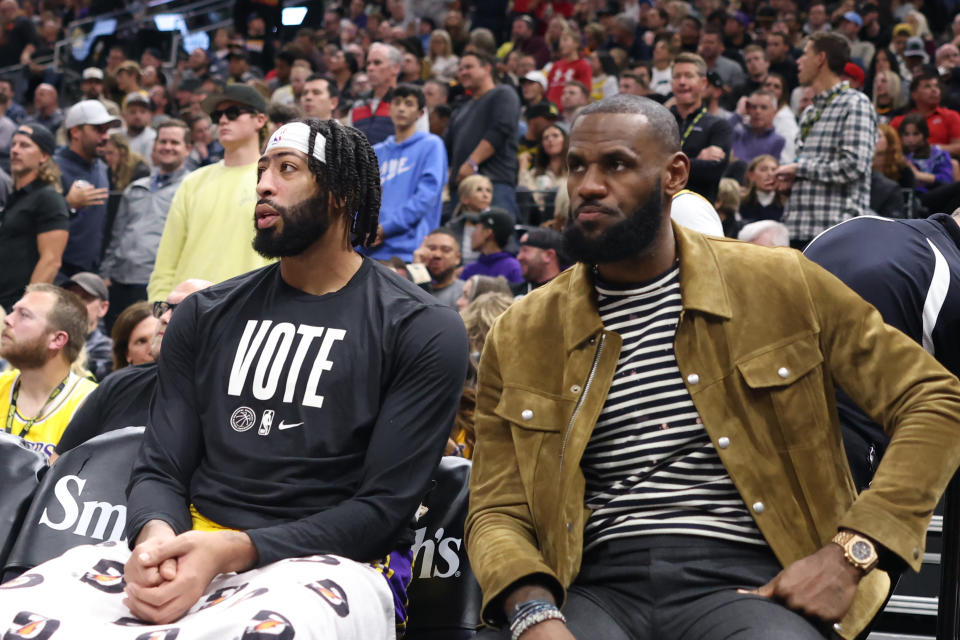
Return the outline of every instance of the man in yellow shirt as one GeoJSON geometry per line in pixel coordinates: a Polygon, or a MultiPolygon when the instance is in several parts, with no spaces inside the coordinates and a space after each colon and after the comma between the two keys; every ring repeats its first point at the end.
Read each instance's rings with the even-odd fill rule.
{"type": "Polygon", "coordinates": [[[19,436],[32,448],[49,457],[74,413],[97,384],[70,371],[71,364],[78,356],[84,344],[87,328],[87,312],[81,300],[74,293],[49,284],[29,284],[23,297],[14,304],[12,312],[5,318],[3,331],[0,335],[0,355],[15,368],[0,375],[0,415],[6,432],[19,436]]]}
{"type": "Polygon", "coordinates": [[[256,166],[262,141],[261,136],[267,121],[265,99],[253,88],[243,84],[231,84],[220,94],[211,96],[204,101],[203,107],[218,127],[219,139],[225,150],[224,160],[199,169],[184,178],[173,199],[158,248],[155,266],[148,285],[149,300],[164,300],[177,283],[192,277],[219,282],[267,265],[274,261],[263,258],[252,249],[255,228],[252,223],[257,197],[255,191],[257,180],[256,166]]]}

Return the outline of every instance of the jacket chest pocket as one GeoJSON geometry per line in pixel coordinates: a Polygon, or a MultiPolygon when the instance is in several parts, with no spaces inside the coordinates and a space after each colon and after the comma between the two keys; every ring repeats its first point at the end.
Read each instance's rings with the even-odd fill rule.
{"type": "Polygon", "coordinates": [[[759,421],[754,427],[768,432],[774,447],[780,450],[821,445],[829,424],[828,405],[825,401],[822,366],[823,358],[815,335],[809,335],[740,361],[737,368],[746,386],[751,390],[754,401],[746,410],[749,419],[759,421]],[[775,420],[778,430],[772,428],[771,419],[775,420]]]}
{"type": "Polygon", "coordinates": [[[534,508],[544,506],[543,499],[556,500],[559,483],[559,464],[564,435],[574,407],[574,401],[523,388],[504,386],[495,413],[510,424],[514,446],[524,486],[534,508]]]}

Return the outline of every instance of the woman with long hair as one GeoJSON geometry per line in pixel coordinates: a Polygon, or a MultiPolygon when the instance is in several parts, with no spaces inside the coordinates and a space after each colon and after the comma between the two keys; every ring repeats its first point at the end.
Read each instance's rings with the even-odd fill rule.
{"type": "Polygon", "coordinates": [[[535,192],[554,191],[558,188],[560,180],[566,176],[566,156],[569,145],[569,136],[564,129],[555,124],[551,124],[546,127],[541,134],[541,138],[531,163],[530,154],[523,154],[520,160],[521,167],[517,184],[535,192]]]}
{"type": "Polygon", "coordinates": [[[901,187],[910,188],[914,187],[914,174],[904,155],[900,138],[896,130],[888,124],[880,123],[878,127],[878,135],[872,167],[891,180],[898,183],[901,187]]]}
{"type": "Polygon", "coordinates": [[[872,89],[872,101],[880,123],[887,124],[904,105],[902,90],[902,81],[896,73],[890,70],[883,69],[876,72],[872,89]]]}
{"type": "Polygon", "coordinates": [[[435,29],[430,36],[427,58],[429,61],[433,77],[443,82],[450,82],[455,79],[458,65],[460,59],[454,54],[451,36],[445,29],[435,29]]]}
{"type": "Polygon", "coordinates": [[[960,200],[960,183],[954,182],[952,165],[950,155],[940,147],[929,143],[929,130],[925,118],[917,113],[910,113],[900,122],[899,132],[906,158],[909,163],[915,179],[914,189],[919,196],[921,203],[931,212],[952,212],[960,200]]]}
{"type": "Polygon", "coordinates": [[[104,246],[108,246],[116,214],[124,189],[131,183],[139,178],[149,176],[151,170],[142,156],[132,151],[126,137],[118,133],[110,135],[104,147],[104,160],[108,167],[108,176],[110,188],[107,204],[107,212],[104,227],[104,246]]]}
{"type": "Polygon", "coordinates": [[[619,69],[608,51],[592,51],[588,58],[592,71],[592,82],[590,99],[595,101],[618,94],[618,81],[619,69]]]}
{"type": "Polygon", "coordinates": [[[159,321],[153,314],[152,303],[141,301],[129,306],[121,312],[113,326],[111,333],[113,344],[112,352],[113,366],[113,371],[132,365],[144,364],[154,361],[150,348],[151,342],[156,326],[159,321]]]}

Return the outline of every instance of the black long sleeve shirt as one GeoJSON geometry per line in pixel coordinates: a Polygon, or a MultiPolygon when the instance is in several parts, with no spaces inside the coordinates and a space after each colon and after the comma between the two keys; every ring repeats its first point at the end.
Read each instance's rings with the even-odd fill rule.
{"type": "Polygon", "coordinates": [[[176,311],[164,337],[157,392],[151,406],[149,428],[128,487],[128,537],[131,542],[150,519],[163,519],[179,533],[191,528],[189,505],[217,524],[247,531],[258,552],[260,566],[283,558],[330,552],[364,562],[376,559],[409,543],[411,520],[442,453],[468,368],[465,330],[457,313],[379,264],[366,260],[344,289],[317,297],[290,287],[281,278],[279,265],[266,267],[189,296],[176,311]]]}

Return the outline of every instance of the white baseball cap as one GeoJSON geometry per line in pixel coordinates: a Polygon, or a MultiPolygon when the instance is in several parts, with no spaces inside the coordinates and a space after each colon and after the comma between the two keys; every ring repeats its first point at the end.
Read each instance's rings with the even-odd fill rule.
{"type": "Polygon", "coordinates": [[[110,115],[105,106],[98,100],[84,100],[76,104],[68,110],[65,119],[65,126],[68,130],[76,126],[87,125],[87,124],[97,126],[108,124],[113,127],[117,127],[121,126],[121,120],[114,116],[110,115]]]}
{"type": "Polygon", "coordinates": [[[534,82],[540,84],[545,92],[548,88],[548,80],[546,76],[542,71],[532,70],[526,74],[521,78],[521,82],[526,81],[534,82]]]}
{"type": "Polygon", "coordinates": [[[102,70],[98,68],[94,67],[88,67],[83,70],[82,75],[82,80],[96,79],[102,81],[104,80],[104,75],[102,70]]]}

